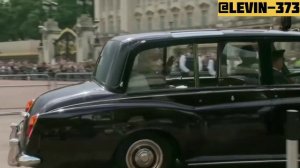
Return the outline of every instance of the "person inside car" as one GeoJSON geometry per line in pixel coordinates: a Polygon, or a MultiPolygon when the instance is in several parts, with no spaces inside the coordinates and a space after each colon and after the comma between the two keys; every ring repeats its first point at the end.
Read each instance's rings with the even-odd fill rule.
{"type": "Polygon", "coordinates": [[[242,47],[239,53],[239,56],[242,61],[242,63],[237,66],[236,72],[242,74],[257,74],[257,70],[254,67],[255,65],[258,61],[257,56],[257,52],[255,48],[251,45],[246,45],[242,47]]]}
{"type": "Polygon", "coordinates": [[[258,67],[258,56],[257,51],[254,47],[253,45],[246,45],[241,47],[239,52],[239,56],[242,61],[243,62],[239,64],[234,71],[234,74],[237,75],[241,76],[245,83],[246,84],[257,84],[259,80],[258,67]]]}
{"type": "Polygon", "coordinates": [[[190,45],[187,47],[187,51],[186,53],[181,55],[179,61],[179,66],[182,76],[193,76],[194,72],[193,73],[194,67],[194,59],[192,53],[192,45],[190,45]]]}
{"type": "Polygon", "coordinates": [[[287,78],[286,73],[287,73],[285,69],[284,68],[284,54],[285,50],[274,50],[272,56],[272,66],[273,74],[274,84],[287,84],[292,82],[287,78]]]}
{"type": "Polygon", "coordinates": [[[135,59],[133,68],[130,79],[129,80],[128,87],[128,91],[143,91],[150,90],[154,88],[162,88],[165,83],[165,79],[162,72],[163,68],[162,56],[162,52],[160,49],[156,48],[155,49],[151,49],[139,54],[135,59]]]}

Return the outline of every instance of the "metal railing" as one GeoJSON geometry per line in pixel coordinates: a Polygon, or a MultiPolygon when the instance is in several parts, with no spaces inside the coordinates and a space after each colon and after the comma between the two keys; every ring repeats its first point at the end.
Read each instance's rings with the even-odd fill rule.
{"type": "Polygon", "coordinates": [[[92,79],[92,73],[56,73],[54,79],[54,88],[56,88],[60,86],[64,86],[69,85],[75,83],[87,81],[92,79]],[[72,83],[65,83],[67,82],[74,82],[72,83]]]}
{"type": "Polygon", "coordinates": [[[47,91],[58,88],[64,86],[70,85],[86,81],[91,79],[93,73],[58,73],[53,76],[49,76],[48,74],[20,74],[0,75],[0,80],[3,80],[0,84],[0,89],[2,89],[1,99],[5,99],[4,102],[2,100],[2,106],[0,106],[0,115],[5,114],[19,113],[23,110],[25,105],[28,100],[28,97],[33,98],[47,91]]]}
{"type": "Polygon", "coordinates": [[[48,74],[15,74],[13,75],[0,75],[0,80],[37,80],[48,81],[48,84],[43,84],[31,85],[33,84],[27,85],[10,85],[12,84],[6,85],[0,85],[1,88],[6,87],[34,87],[43,86],[47,86],[50,91],[51,87],[50,78],[48,74]]]}

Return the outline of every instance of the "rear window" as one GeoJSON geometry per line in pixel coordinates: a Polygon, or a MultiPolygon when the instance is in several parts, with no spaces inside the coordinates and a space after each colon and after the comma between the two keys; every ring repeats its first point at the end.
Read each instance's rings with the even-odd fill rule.
{"type": "Polygon", "coordinates": [[[95,73],[95,80],[104,85],[107,83],[107,82],[109,71],[113,61],[114,57],[117,52],[120,45],[118,44],[121,42],[115,41],[108,41],[104,47],[100,55],[100,60],[98,63],[95,73]]]}

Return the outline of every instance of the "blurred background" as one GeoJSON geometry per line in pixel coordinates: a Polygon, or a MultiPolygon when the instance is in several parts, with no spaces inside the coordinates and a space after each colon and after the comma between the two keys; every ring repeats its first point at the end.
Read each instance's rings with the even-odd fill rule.
{"type": "MultiPolygon", "coordinates": [[[[0,74],[28,74],[45,73],[53,76],[57,73],[74,73],[72,72],[81,73],[92,72],[100,51],[106,41],[115,36],[132,33],[186,29],[221,28],[279,29],[280,18],[272,17],[217,17],[217,0],[54,0],[0,0],[0,74]]],[[[292,20],[294,27],[300,26],[300,18],[294,17],[292,20]]]]}

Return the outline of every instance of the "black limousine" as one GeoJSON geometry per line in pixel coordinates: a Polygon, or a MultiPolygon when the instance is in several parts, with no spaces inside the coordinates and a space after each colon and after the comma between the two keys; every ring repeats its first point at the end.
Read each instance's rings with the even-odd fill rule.
{"type": "Polygon", "coordinates": [[[172,168],[177,165],[188,166],[226,165],[231,164],[272,164],[285,162],[285,138],[286,110],[291,109],[300,110],[300,36],[300,32],[269,30],[188,30],[184,31],[160,32],[119,36],[108,41],[101,51],[92,80],[79,84],[62,88],[45,93],[28,103],[21,123],[11,125],[10,148],[8,163],[12,166],[43,167],[101,167],[132,168],[172,168]]]}

